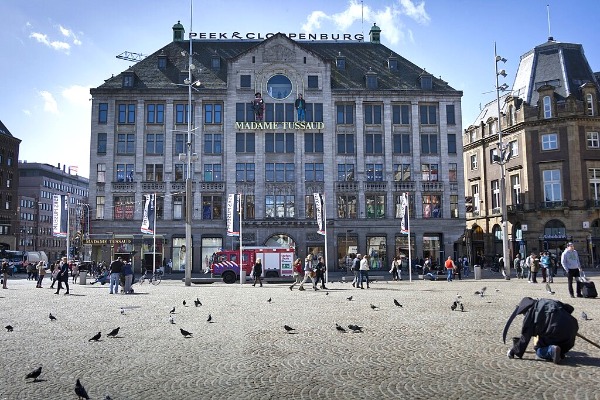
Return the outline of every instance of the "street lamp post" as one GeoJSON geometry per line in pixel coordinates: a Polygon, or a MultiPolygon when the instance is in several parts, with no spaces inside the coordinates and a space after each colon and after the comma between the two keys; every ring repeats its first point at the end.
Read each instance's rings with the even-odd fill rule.
{"type": "Polygon", "coordinates": [[[501,168],[500,197],[501,215],[502,243],[503,253],[502,253],[504,268],[502,272],[506,280],[510,280],[510,268],[511,262],[509,254],[508,241],[508,230],[506,194],[506,170],[505,165],[511,156],[509,147],[503,143],[503,138],[500,119],[501,119],[500,92],[509,89],[506,83],[499,85],[499,76],[506,77],[506,73],[504,69],[498,70],[498,63],[501,62],[505,63],[507,60],[497,54],[496,43],[494,43],[494,49],[496,88],[497,111],[498,115],[497,123],[498,141],[498,147],[499,155],[494,157],[493,161],[498,163],[501,168]]]}

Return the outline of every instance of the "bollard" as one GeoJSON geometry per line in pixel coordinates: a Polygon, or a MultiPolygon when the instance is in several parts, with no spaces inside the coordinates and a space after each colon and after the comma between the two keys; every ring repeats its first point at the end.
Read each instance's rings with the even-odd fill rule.
{"type": "Polygon", "coordinates": [[[480,265],[475,265],[474,268],[474,279],[477,280],[481,280],[482,269],[480,265]]]}
{"type": "Polygon", "coordinates": [[[80,270],[79,273],[79,284],[82,285],[86,285],[86,281],[87,271],[85,270],[80,270]]]}
{"type": "Polygon", "coordinates": [[[241,270],[240,273],[240,281],[243,285],[246,281],[246,272],[245,270],[241,270]]]}

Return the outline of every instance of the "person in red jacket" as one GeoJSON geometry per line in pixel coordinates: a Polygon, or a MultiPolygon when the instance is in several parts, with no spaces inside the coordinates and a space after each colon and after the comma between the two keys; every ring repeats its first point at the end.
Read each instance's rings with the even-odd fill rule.
{"type": "Polygon", "coordinates": [[[456,268],[457,268],[451,256],[448,256],[447,260],[445,262],[445,267],[447,271],[447,281],[450,282],[453,280],[453,275],[456,268]]]}

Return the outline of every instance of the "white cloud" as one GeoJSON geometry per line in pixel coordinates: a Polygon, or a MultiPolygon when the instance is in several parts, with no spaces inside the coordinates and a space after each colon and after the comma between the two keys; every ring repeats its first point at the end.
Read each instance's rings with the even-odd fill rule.
{"type": "Polygon", "coordinates": [[[23,109],[22,111],[25,115],[30,116],[32,115],[30,114],[32,114],[30,110],[26,109],[23,109]]]}
{"type": "Polygon", "coordinates": [[[343,11],[329,15],[322,11],[314,11],[310,13],[301,28],[304,32],[312,33],[316,30],[320,30],[323,24],[330,23],[339,31],[347,31],[354,23],[364,22],[366,30],[375,22],[382,30],[382,37],[391,44],[396,44],[408,36],[409,40],[413,40],[412,32],[407,29],[401,18],[403,16],[407,17],[420,24],[429,24],[430,18],[425,9],[425,2],[416,3],[412,0],[397,0],[391,5],[377,10],[363,4],[357,0],[350,0],[347,6],[343,11]]]}
{"type": "Polygon", "coordinates": [[[34,39],[39,42],[53,49],[58,51],[62,51],[69,55],[70,46],[68,43],[59,41],[50,41],[47,35],[42,33],[32,32],[29,37],[34,39]]]}
{"type": "Polygon", "coordinates": [[[62,35],[68,38],[72,38],[73,44],[77,45],[81,45],[82,43],[77,36],[73,31],[60,25],[59,24],[58,28],[62,35]]]}
{"type": "Polygon", "coordinates": [[[39,94],[42,97],[44,101],[44,111],[46,111],[54,114],[58,114],[58,106],[56,101],[51,93],[47,91],[40,91],[39,94]]]}
{"type": "Polygon", "coordinates": [[[90,92],[90,87],[77,85],[73,85],[62,90],[61,94],[68,101],[74,105],[79,106],[89,106],[91,97],[90,92]]]}

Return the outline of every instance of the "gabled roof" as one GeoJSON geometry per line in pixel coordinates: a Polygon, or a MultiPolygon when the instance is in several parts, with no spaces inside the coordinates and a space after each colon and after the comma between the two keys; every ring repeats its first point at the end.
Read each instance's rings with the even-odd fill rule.
{"type": "Polygon", "coordinates": [[[0,119],[0,135],[4,135],[6,136],[13,137],[13,136],[8,129],[3,123],[0,119]]]}
{"type": "MultiPolygon", "coordinates": [[[[365,81],[365,74],[370,71],[377,74],[378,90],[407,90],[421,91],[419,76],[425,71],[383,45],[369,42],[345,41],[293,41],[301,48],[331,63],[331,89],[349,90],[358,89],[366,90],[365,81]],[[340,55],[346,58],[346,68],[340,72],[335,65],[335,59],[340,55]],[[388,69],[388,60],[391,56],[397,60],[398,70],[388,69]]],[[[169,43],[151,55],[137,63],[122,73],[109,79],[96,89],[121,89],[123,73],[132,71],[136,77],[134,89],[176,89],[179,82],[180,74],[188,69],[189,40],[169,43]],[[158,70],[158,57],[162,54],[167,57],[167,69],[158,70]]],[[[227,85],[227,63],[252,49],[284,35],[278,34],[265,40],[193,40],[193,62],[196,67],[193,73],[193,79],[202,81],[202,88],[211,89],[225,89],[227,85]],[[221,68],[217,70],[211,69],[211,59],[215,55],[221,58],[221,68]]],[[[433,88],[430,92],[458,92],[441,79],[433,77],[433,88]]]]}
{"type": "Polygon", "coordinates": [[[582,45],[578,44],[562,43],[553,40],[549,41],[530,50],[521,57],[512,92],[514,96],[519,97],[531,105],[536,105],[539,99],[538,89],[546,84],[554,87],[555,95],[559,101],[565,99],[569,96],[573,96],[578,100],[582,100],[581,86],[586,83],[591,82],[598,88],[598,81],[591,69],[585,56],[582,45]]]}

